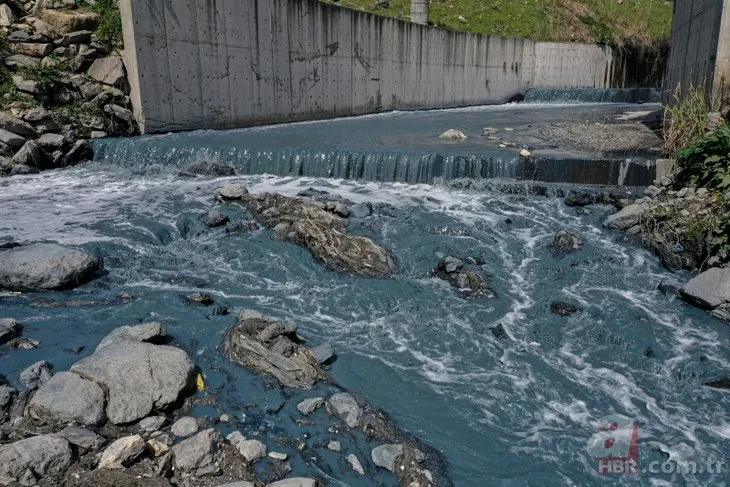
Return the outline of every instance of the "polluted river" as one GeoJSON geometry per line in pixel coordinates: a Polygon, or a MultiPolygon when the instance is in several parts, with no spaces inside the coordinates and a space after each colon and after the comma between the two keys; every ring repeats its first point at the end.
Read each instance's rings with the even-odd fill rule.
{"type": "MultiPolygon", "coordinates": [[[[654,153],[610,151],[546,144],[537,126],[560,129],[559,120],[580,120],[590,125],[609,123],[629,110],[656,109],[654,105],[575,103],[520,105],[382,115],[218,132],[208,131],[97,141],[94,162],[65,170],[0,179],[0,237],[22,243],[48,241],[79,247],[104,259],[104,275],[72,291],[0,295],[0,311],[24,325],[23,335],[40,343],[31,350],[0,349],[0,373],[16,388],[18,373],[34,362],[45,359],[59,372],[92,353],[101,339],[116,327],[154,321],[163,323],[174,344],[186,350],[206,381],[192,415],[216,417],[226,412],[232,419],[216,426],[225,435],[234,430],[272,445],[278,435],[307,439],[316,455],[301,454],[294,445],[275,448],[288,454],[294,474],[338,486],[398,485],[394,475],[370,463],[370,445],[362,434],[327,430],[332,421],[319,410],[304,424],[295,406],[307,397],[326,396],[339,388],[357,393],[388,414],[396,426],[442,454],[444,465],[434,484],[459,486],[726,485],[726,474],[709,471],[640,472],[665,461],[721,461],[730,455],[729,394],[704,386],[702,382],[730,371],[730,327],[658,288],[681,287],[690,274],[667,272],[658,259],[628,235],[601,227],[612,206],[593,205],[580,212],[564,204],[563,196],[576,187],[566,183],[592,183],[591,164],[602,169],[603,184],[651,185],[654,153]],[[275,238],[271,229],[255,225],[244,207],[215,200],[216,189],[238,183],[254,194],[267,192],[342,203],[363,210],[347,217],[347,233],[368,238],[388,251],[397,270],[388,279],[331,271],[303,247],[275,238]],[[283,323],[295,323],[308,344],[332,343],[338,357],[326,368],[334,384],[318,383],[313,390],[274,387],[268,378],[232,363],[220,350],[223,335],[243,309],[252,309],[283,323]],[[638,424],[638,475],[601,475],[588,446],[602,418],[620,415],[638,424]],[[447,255],[484,274],[491,294],[467,298],[431,271],[447,255]],[[554,255],[549,248],[555,234],[564,228],[581,236],[582,246],[564,255],[554,255]],[[205,161],[233,166],[237,174],[191,178],[184,168],[205,161]],[[198,218],[214,207],[230,219],[229,224],[209,229],[198,218]],[[184,299],[195,292],[211,295],[214,305],[196,306],[184,299]],[[437,136],[447,128],[463,130],[465,141],[443,141],[437,136]],[[550,307],[555,302],[571,303],[578,311],[565,317],[550,307]],[[367,475],[356,474],[344,458],[357,453],[367,475]],[[531,178],[540,171],[540,156],[548,169],[539,185],[531,178]],[[331,439],[341,442],[341,452],[326,447],[331,439]],[[560,160],[578,169],[561,173],[560,160]],[[523,146],[534,156],[519,157],[523,146]]],[[[267,469],[267,459],[253,469],[267,469]]]]}

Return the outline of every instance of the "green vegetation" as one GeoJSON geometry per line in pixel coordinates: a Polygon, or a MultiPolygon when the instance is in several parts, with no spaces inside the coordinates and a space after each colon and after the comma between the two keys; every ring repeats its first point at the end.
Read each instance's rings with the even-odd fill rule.
{"type": "Polygon", "coordinates": [[[87,8],[100,14],[101,21],[95,33],[99,40],[112,48],[123,47],[122,23],[118,0],[97,0],[93,5],[86,2],[81,2],[87,8]]]}
{"type": "Polygon", "coordinates": [[[681,93],[680,86],[674,92],[674,103],[666,106],[664,116],[664,150],[667,155],[672,155],[677,149],[687,146],[703,136],[705,132],[709,107],[704,90],[700,87],[690,86],[685,94],[681,93]]]}
{"type": "Polygon", "coordinates": [[[51,93],[58,90],[61,86],[61,78],[64,71],[68,68],[62,62],[54,65],[42,65],[42,63],[38,63],[27,67],[22,70],[24,77],[37,82],[41,91],[45,93],[51,93]]]}
{"type": "Polygon", "coordinates": [[[712,191],[724,192],[730,190],[730,126],[726,123],[721,125],[712,133],[708,134],[691,144],[678,150],[676,154],[677,163],[681,170],[678,178],[680,182],[688,182],[694,186],[704,187],[712,191]]]}
{"type": "MultiPolygon", "coordinates": [[[[550,41],[572,41],[605,44],[651,44],[668,38],[671,28],[673,2],[661,0],[440,0],[431,0],[430,18],[433,25],[456,30],[550,41]]],[[[408,20],[410,15],[410,0],[389,0],[387,8],[376,8],[376,0],[338,0],[338,5],[408,20]]],[[[321,0],[332,4],[334,0],[321,0]]]]}

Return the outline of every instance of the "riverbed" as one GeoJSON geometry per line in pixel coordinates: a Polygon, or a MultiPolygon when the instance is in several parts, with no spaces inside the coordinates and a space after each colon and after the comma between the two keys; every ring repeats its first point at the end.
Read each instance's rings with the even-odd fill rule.
{"type": "MultiPolygon", "coordinates": [[[[41,341],[37,350],[3,351],[0,372],[16,385],[17,374],[36,360],[46,359],[61,371],[92,351],[100,339],[116,326],[159,320],[207,376],[208,391],[241,428],[265,437],[303,432],[287,407],[308,393],[287,393],[267,387],[267,381],[228,362],[217,348],[223,331],[234,324],[235,309],[253,308],[280,321],[298,323],[301,334],[312,343],[333,342],[339,356],[329,372],[340,385],[358,393],[390,414],[398,425],[443,453],[455,486],[674,485],[721,485],[727,474],[700,473],[627,476],[599,475],[586,446],[601,418],[618,413],[639,423],[639,468],[670,458],[695,461],[724,460],[730,453],[729,394],[703,386],[702,382],[730,371],[730,327],[658,289],[660,282],[680,285],[690,276],[666,271],[656,258],[624,234],[600,227],[610,207],[593,206],[582,216],[558,197],[458,189],[449,185],[376,178],[340,179],[337,173],[309,175],[253,174],[213,179],[192,179],[177,175],[182,167],[212,154],[242,171],[242,166],[226,156],[231,146],[243,154],[246,139],[273,145],[303,128],[299,124],[236,132],[242,137],[206,132],[124,141],[106,146],[95,163],[67,170],[0,179],[0,235],[23,242],[48,241],[77,245],[104,257],[106,275],[72,292],[1,296],[0,312],[25,324],[24,335],[41,341]],[[371,202],[374,215],[349,221],[350,233],[366,236],[392,251],[398,270],[393,279],[371,279],[334,273],[315,261],[305,249],[273,239],[270,230],[203,229],[195,224],[198,215],[217,205],[213,197],[216,188],[234,181],[254,192],[275,192],[292,196],[312,187],[353,203],[371,202]],[[493,299],[462,299],[448,284],[429,275],[441,253],[477,262],[497,297],[493,299]],[[559,258],[547,248],[557,230],[564,228],[582,235],[582,249],[559,258]],[[184,304],[183,296],[204,291],[232,312],[226,316],[184,304]],[[550,312],[552,301],[569,301],[583,310],[568,318],[550,312]],[[164,139],[187,140],[189,151],[165,144],[164,139]],[[490,329],[501,323],[509,337],[499,339],[490,329]],[[136,298],[114,304],[120,292],[136,298]]],[[[333,485],[374,485],[341,466],[340,457],[326,457],[333,485]]],[[[394,115],[372,119],[384,134],[359,138],[357,130],[351,131],[353,144],[385,140],[394,115]]],[[[305,476],[322,470],[291,452],[295,474],[305,476]]],[[[441,113],[442,127],[455,117],[473,117],[476,110],[441,113]]],[[[245,219],[240,210],[223,205],[219,208],[235,222],[245,219]]],[[[197,414],[212,414],[210,408],[201,407],[197,414]]],[[[335,125],[320,125],[322,135],[335,125]]],[[[378,476],[384,486],[395,480],[378,476]]]]}

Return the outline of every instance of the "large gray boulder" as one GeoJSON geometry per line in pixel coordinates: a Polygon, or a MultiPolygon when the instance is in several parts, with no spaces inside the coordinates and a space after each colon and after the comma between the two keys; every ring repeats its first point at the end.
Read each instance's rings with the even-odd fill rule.
{"type": "Polygon", "coordinates": [[[215,455],[222,440],[221,434],[212,428],[209,428],[173,446],[172,451],[174,455],[175,466],[180,470],[189,471],[208,466],[214,463],[215,455]]]}
{"type": "Polygon", "coordinates": [[[72,365],[71,371],[100,384],[108,391],[108,400],[106,410],[107,417],[113,424],[124,424],[133,422],[145,417],[155,408],[162,409],[176,402],[184,392],[192,386],[194,375],[194,366],[184,351],[175,347],[128,341],[102,348],[94,354],[72,365]]]}
{"type": "Polygon", "coordinates": [[[100,425],[105,421],[106,417],[104,409],[105,403],[104,391],[94,382],[84,379],[74,373],[68,372],[58,372],[40,387],[29,403],[29,413],[40,419],[53,423],[67,423],[74,422],[85,425],[100,425]]]}
{"type": "Polygon", "coordinates": [[[111,56],[104,58],[96,59],[89,69],[88,73],[90,77],[100,82],[108,85],[117,86],[126,81],[124,66],[122,59],[116,56],[111,56]]]}
{"type": "Polygon", "coordinates": [[[604,227],[613,229],[626,230],[636,225],[640,222],[642,215],[648,210],[649,206],[644,204],[633,204],[625,207],[618,212],[609,216],[603,223],[604,227]]]}
{"type": "Polygon", "coordinates": [[[162,323],[156,322],[147,323],[133,326],[123,326],[115,329],[102,339],[96,349],[98,351],[110,345],[129,341],[134,342],[147,342],[164,337],[165,333],[162,323]]]}
{"type": "Polygon", "coordinates": [[[0,446],[0,483],[5,479],[18,480],[28,469],[33,476],[41,477],[60,474],[70,466],[73,456],[73,452],[68,442],[64,439],[48,435],[41,435],[0,446]]]}
{"type": "Polygon", "coordinates": [[[690,280],[680,291],[681,296],[689,302],[701,308],[709,311],[718,318],[730,321],[730,268],[711,268],[690,280]]]}
{"type": "Polygon", "coordinates": [[[92,279],[97,272],[102,269],[103,263],[100,258],[79,250],[56,244],[44,243],[38,243],[25,246],[18,247],[0,252],[0,287],[13,291],[42,291],[60,289],[69,289],[85,283],[92,279]]]}

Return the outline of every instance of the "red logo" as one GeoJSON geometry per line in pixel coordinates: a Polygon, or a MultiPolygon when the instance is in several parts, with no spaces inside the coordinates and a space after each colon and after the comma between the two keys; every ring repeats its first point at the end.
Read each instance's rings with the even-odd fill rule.
{"type": "Polygon", "coordinates": [[[638,456],[638,445],[639,427],[637,422],[626,417],[618,415],[613,415],[599,419],[596,428],[597,432],[587,441],[587,452],[597,460],[597,470],[599,474],[626,475],[635,475],[639,473],[638,456]]]}

